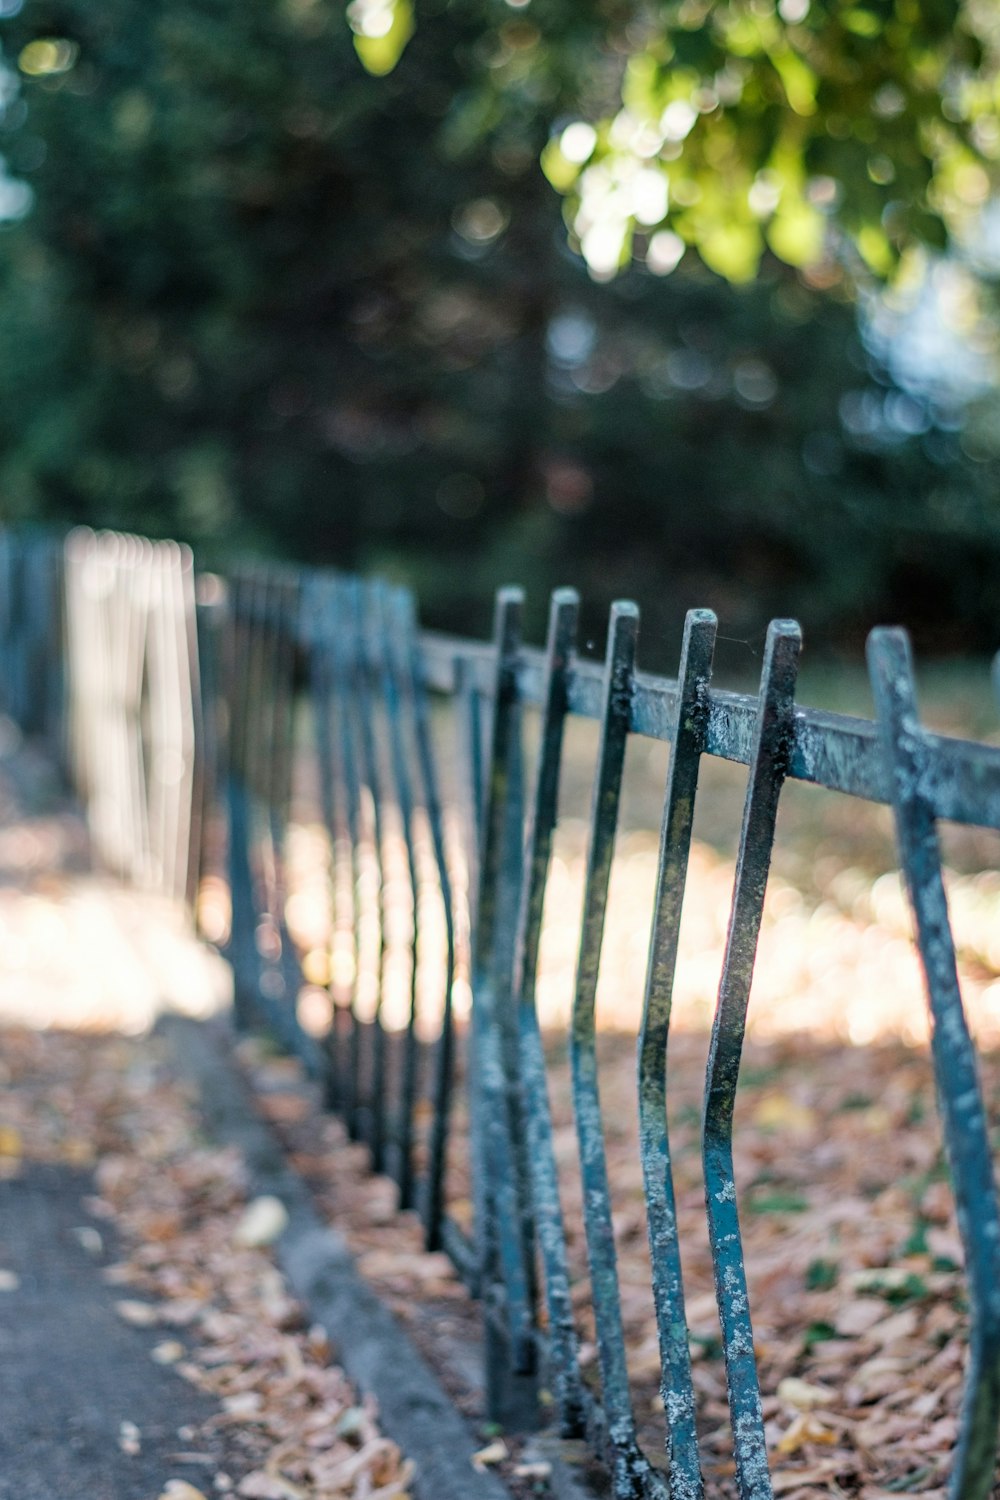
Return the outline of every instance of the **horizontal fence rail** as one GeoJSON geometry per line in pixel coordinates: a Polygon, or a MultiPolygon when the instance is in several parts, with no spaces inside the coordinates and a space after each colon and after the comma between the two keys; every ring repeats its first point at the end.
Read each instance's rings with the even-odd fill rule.
{"type": "MultiPolygon", "coordinates": [[[[406,590],[329,572],[253,566],[196,585],[187,554],[125,539],[76,534],[62,551],[44,538],[5,538],[0,549],[0,621],[7,712],[53,735],[60,674],[65,673],[77,777],[94,802],[93,769],[118,734],[117,795],[138,766],[144,788],[168,751],[182,772],[169,811],[171,884],[183,894],[193,890],[182,825],[198,855],[203,804],[223,804],[232,913],[228,943],[238,1025],[263,1025],[300,1058],[354,1139],[368,1143],[372,1167],[396,1179],[400,1206],[420,1211],[427,1248],[444,1248],[484,1310],[485,1386],[493,1419],[530,1428],[548,1391],[564,1437],[586,1437],[608,1466],[616,1499],[698,1500],[704,1489],[667,1115],[671,1007],[700,764],[707,755],[747,766],[747,785],[702,1105],[703,1181],[740,1497],[767,1500],[772,1492],[733,1159],[734,1105],[781,789],[791,778],[891,807],[932,1019],[931,1055],[968,1279],[970,1348],[950,1491],[955,1500],[984,1500],[994,1485],[1000,1403],[1000,1216],[987,1120],[957,975],[936,830],[940,820],[1000,829],[1000,748],[930,733],[919,722],[907,637],[900,630],[873,631],[867,652],[876,714],[874,722],[802,708],[794,702],[801,636],[793,621],[771,623],[756,697],[712,686],[716,617],[704,609],[688,613],[676,680],[637,671],[638,609],[626,601],[612,607],[603,665],[577,656],[578,596],[567,588],[553,594],[545,648],[524,646],[520,590],[500,591],[491,643],[421,632],[406,590]],[[637,1060],[639,1137],[664,1414],[663,1453],[642,1447],[627,1368],[596,1038],[595,1001],[627,745],[632,735],[670,742],[637,1060]],[[596,721],[598,735],[569,1042],[570,1074],[600,1380],[597,1391],[582,1370],[546,1061],[536,1004],[540,933],[551,871],[566,726],[573,716],[596,721]],[[328,979],[328,1024],[305,1028],[298,1003],[304,975],[288,925],[289,829],[299,760],[312,765],[328,844],[332,943],[346,960],[328,979]],[[458,1109],[466,1114],[472,1227],[455,1219],[445,1186],[458,1109]],[[431,704],[450,700],[461,786],[444,793],[441,746],[431,704]],[[41,652],[47,708],[29,703],[25,675],[41,652]],[[457,979],[472,989],[468,1024],[456,1017],[457,979]],[[527,754],[526,709],[537,723],[537,747],[527,754]],[[24,581],[45,578],[45,609],[24,581]]],[[[150,850],[148,795],[122,837],[150,850]]],[[[117,845],[115,867],[133,873],[117,845]]]]}

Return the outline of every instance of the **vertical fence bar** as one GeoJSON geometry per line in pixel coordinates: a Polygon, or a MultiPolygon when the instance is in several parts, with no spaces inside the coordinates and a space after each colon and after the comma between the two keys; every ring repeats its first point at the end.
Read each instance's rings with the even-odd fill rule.
{"type": "Polygon", "coordinates": [[[573,1097],[582,1176],[584,1223],[602,1382],[602,1395],[616,1500],[633,1500],[653,1489],[653,1475],[639,1448],[628,1380],[597,1065],[596,1040],[596,993],[629,725],[639,619],[638,608],[632,603],[620,602],[611,607],[601,708],[598,758],[593,795],[580,942],[572,1017],[570,1051],[573,1097]]]}
{"type": "Polygon", "coordinates": [[[333,712],[340,731],[339,744],[345,815],[352,862],[352,942],[353,976],[349,1015],[348,1055],[344,1107],[348,1134],[354,1141],[361,1138],[363,1109],[361,1088],[362,1026],[358,1005],[361,948],[360,937],[363,878],[362,861],[362,799],[353,707],[354,651],[355,635],[348,584],[344,579],[332,581],[327,600],[326,628],[328,632],[328,647],[332,670],[333,712]]]}
{"type": "Polygon", "coordinates": [[[231,901],[231,914],[228,950],[234,973],[234,1017],[238,1029],[245,1030],[253,1023],[258,1003],[259,961],[256,945],[256,922],[250,848],[252,827],[247,759],[250,676],[250,624],[247,613],[248,579],[242,574],[235,574],[229,589],[223,628],[223,689],[228,710],[225,727],[225,786],[228,817],[228,867],[231,901]]]}
{"type": "Polygon", "coordinates": [[[699,1500],[704,1491],[698,1452],[695,1401],[683,1288],[667,1118],[667,1055],[672,998],[700,759],[704,752],[708,710],[708,695],[717,626],[715,615],[698,609],[687,613],[681,654],[666,793],[664,803],[642,1021],[638,1041],[638,1085],[640,1141],[653,1286],[662,1373],[661,1388],[665,1416],[672,1500],[699,1500]]]}
{"type": "Polygon", "coordinates": [[[433,1107],[425,1199],[423,1207],[426,1249],[440,1249],[442,1241],[446,1162],[454,1064],[453,988],[455,969],[455,933],[453,895],[444,836],[443,816],[434,757],[429,714],[412,596],[405,590],[396,590],[391,600],[396,623],[392,637],[398,649],[397,668],[405,700],[409,705],[426,814],[432,842],[444,914],[446,951],[441,1027],[435,1058],[433,1090],[433,1107]]]}
{"type": "Polygon", "coordinates": [[[327,1070],[321,1050],[299,1023],[297,1004],[303,980],[299,957],[287,923],[287,835],[293,790],[297,715],[296,681],[298,665],[299,620],[302,604],[300,575],[286,569],[276,578],[274,609],[275,645],[273,687],[275,726],[270,797],[270,829],[274,866],[273,917],[279,940],[283,1001],[292,1049],[300,1059],[310,1077],[326,1080],[327,1070]]]}
{"type": "MultiPolygon", "coordinates": [[[[327,629],[329,578],[324,574],[310,573],[303,589],[300,619],[300,635],[306,650],[321,813],[329,845],[329,881],[331,912],[335,914],[337,894],[337,857],[339,802],[332,726],[333,672],[330,656],[331,643],[327,629]]],[[[337,1014],[331,977],[328,987],[330,999],[330,1024],[324,1039],[326,1094],[327,1107],[337,1112],[344,1107],[345,1083],[337,1014]]]]}
{"type": "Polygon", "coordinates": [[[753,970],[780,793],[787,770],[794,719],[794,692],[801,641],[799,627],[792,621],[777,620],[768,627],[729,927],[708,1059],[703,1126],[703,1153],[708,1223],[728,1385],[738,1486],[742,1500],[770,1500],[771,1490],[734,1179],[732,1133],[736,1091],[753,970]]]}
{"type": "Polygon", "coordinates": [[[985,1500],[994,1487],[1000,1407],[1000,1215],[988,1126],[981,1094],[974,1047],[968,1028],[959,984],[934,816],[924,793],[925,742],[918,715],[909,640],[902,630],[878,629],[869,636],[868,659],[884,758],[890,781],[900,862],[909,892],[932,1021],[931,1050],[965,1261],[971,1315],[970,1346],[959,1438],[950,1484],[952,1500],[985,1500]]]}
{"type": "Polygon", "coordinates": [[[377,642],[368,639],[372,616],[368,587],[358,579],[348,583],[353,617],[353,655],[355,670],[352,687],[356,706],[363,779],[370,799],[370,824],[378,924],[377,990],[371,1027],[371,1083],[369,1101],[369,1143],[373,1169],[377,1172],[385,1171],[387,1138],[386,1119],[387,1056],[382,1011],[385,970],[385,937],[386,921],[383,859],[384,841],[382,778],[377,754],[371,682],[377,663],[377,642]]]}
{"type": "Polygon", "coordinates": [[[512,911],[520,890],[520,714],[516,676],[524,596],[520,589],[504,589],[498,593],[495,628],[496,672],[488,764],[485,768],[477,910],[472,959],[472,1081],[473,1171],[478,1240],[486,1310],[486,1375],[488,1408],[494,1421],[534,1422],[535,1343],[532,1298],[532,1269],[525,1260],[523,1187],[517,1176],[517,1149],[511,1126],[511,1081],[505,1056],[502,1009],[510,1002],[512,911]]]}
{"type": "Polygon", "coordinates": [[[192,904],[199,924],[198,898],[200,878],[206,871],[209,829],[213,831],[225,785],[224,757],[225,729],[224,714],[231,709],[222,694],[227,589],[220,579],[211,573],[196,578],[196,604],[195,621],[198,668],[198,696],[196,712],[196,746],[200,740],[201,748],[196,754],[196,770],[198,774],[197,796],[200,812],[196,870],[199,881],[195,883],[192,904]]]}
{"type": "Polygon", "coordinates": [[[260,969],[260,1000],[272,1029],[284,1047],[293,1050],[294,1038],[285,1003],[286,989],[281,967],[282,955],[279,922],[278,867],[279,853],[276,836],[275,793],[277,775],[279,706],[277,682],[278,654],[278,628],[276,618],[276,578],[271,568],[259,571],[252,597],[252,636],[256,671],[250,677],[255,690],[250,723],[252,737],[248,746],[251,756],[250,782],[257,884],[256,919],[259,947],[265,960],[260,969]]]}
{"type": "Polygon", "coordinates": [[[414,793],[403,719],[403,691],[399,673],[399,654],[394,637],[400,623],[399,611],[393,609],[391,593],[385,584],[373,585],[373,601],[378,637],[383,699],[388,730],[390,760],[405,850],[412,904],[411,954],[409,1008],[403,1043],[402,1075],[395,1132],[397,1151],[396,1171],[400,1209],[410,1209],[415,1202],[415,1183],[413,1153],[413,1130],[418,1078],[417,997],[417,921],[419,885],[414,833],[414,793]]]}
{"type": "Polygon", "coordinates": [[[540,741],[533,794],[528,808],[522,889],[515,946],[512,997],[518,1013],[520,1069],[525,1106],[525,1131],[535,1223],[541,1258],[548,1319],[548,1364],[564,1436],[579,1436],[584,1429],[584,1411],[557,1166],[554,1151],[544,1055],[535,1001],[538,955],[545,891],[557,814],[559,779],[567,704],[567,678],[578,626],[579,600],[576,590],[560,589],[553,594],[550,607],[540,741]]]}

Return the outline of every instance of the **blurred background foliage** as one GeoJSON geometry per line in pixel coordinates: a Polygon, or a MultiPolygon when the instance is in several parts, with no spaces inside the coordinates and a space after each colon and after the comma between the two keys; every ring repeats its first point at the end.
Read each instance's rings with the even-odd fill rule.
{"type": "Polygon", "coordinates": [[[982,249],[1000,135],[990,6],[915,1],[697,0],[648,10],[624,0],[421,0],[416,12],[395,0],[100,0],[0,0],[0,153],[0,517],[109,525],[190,540],[209,566],[240,550],[391,573],[416,585],[427,623],[482,634],[496,583],[525,582],[540,620],[549,587],[575,582],[597,621],[609,598],[628,594],[643,605],[646,664],[667,669],[685,607],[715,607],[724,634],[753,642],[771,613],[798,615],[813,649],[852,651],[876,619],[907,622],[925,649],[967,651],[999,645],[1000,510],[990,255],[982,249]],[[934,339],[907,364],[898,307],[923,305],[943,276],[957,354],[953,373],[934,339]]]}

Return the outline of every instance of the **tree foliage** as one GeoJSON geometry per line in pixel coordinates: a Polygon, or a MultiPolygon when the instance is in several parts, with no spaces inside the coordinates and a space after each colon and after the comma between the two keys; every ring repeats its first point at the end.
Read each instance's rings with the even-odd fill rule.
{"type": "Polygon", "coordinates": [[[769,613],[797,612],[828,639],[855,635],[880,614],[990,635],[1000,527],[988,492],[991,462],[974,468],[925,404],[895,387],[864,350],[847,296],[805,281],[766,250],[756,283],[734,289],[690,256],[667,278],[641,262],[605,286],[567,245],[561,205],[538,162],[621,83],[607,10],[586,0],[533,0],[530,13],[488,0],[424,0],[403,51],[359,58],[341,13],[317,0],[29,0],[0,26],[10,70],[0,136],[11,188],[30,183],[33,205],[25,216],[14,201],[0,239],[0,507],[3,515],[77,519],[190,538],[208,562],[254,546],[311,561],[396,570],[420,586],[426,618],[459,629],[485,629],[491,587],[515,577],[531,586],[540,610],[548,587],[571,579],[596,605],[626,593],[644,603],[650,664],[689,603],[713,604],[731,635],[751,636],[769,613]]]}
{"type": "MultiPolygon", "coordinates": [[[[985,202],[1000,152],[999,19],[987,0],[663,0],[658,5],[611,5],[603,14],[602,61],[595,80],[592,47],[579,82],[579,118],[557,119],[543,158],[548,179],[567,196],[570,233],[596,275],[612,275],[636,253],[663,267],[693,245],[711,268],[734,282],[754,276],[765,248],[793,267],[810,266],[839,254],[878,277],[888,277],[915,247],[938,246],[985,202]]],[[[549,0],[524,1],[498,34],[485,87],[504,88],[506,71],[536,70],[544,81],[552,54],[566,54],[566,18],[549,0]]],[[[393,65],[413,28],[409,0],[354,0],[349,11],[362,60],[382,71],[393,65]]]]}

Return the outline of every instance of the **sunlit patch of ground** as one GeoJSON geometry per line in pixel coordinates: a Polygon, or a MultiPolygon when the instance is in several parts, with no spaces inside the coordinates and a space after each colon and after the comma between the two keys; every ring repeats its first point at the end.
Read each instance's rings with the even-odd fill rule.
{"type": "Polygon", "coordinates": [[[0,1023],[142,1034],[165,1009],[203,1018],[230,1004],[232,977],[219,956],[196,941],[189,921],[176,905],[151,893],[132,889],[87,869],[87,829],[78,811],[59,794],[49,763],[32,748],[14,745],[0,764],[0,1023]]]}

